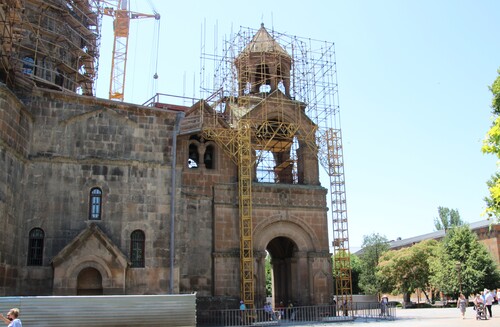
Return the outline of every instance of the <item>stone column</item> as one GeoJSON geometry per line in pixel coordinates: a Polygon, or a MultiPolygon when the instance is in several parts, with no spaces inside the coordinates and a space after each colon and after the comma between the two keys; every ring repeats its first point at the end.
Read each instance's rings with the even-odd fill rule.
{"type": "Polygon", "coordinates": [[[258,309],[265,300],[266,298],[266,276],[265,265],[266,251],[254,251],[255,265],[255,286],[254,284],[255,290],[255,304],[258,309]]]}
{"type": "Polygon", "coordinates": [[[292,282],[291,285],[293,285],[292,293],[292,298],[300,305],[307,305],[310,303],[309,296],[309,292],[310,288],[308,275],[309,277],[308,258],[306,252],[296,252],[293,257],[291,261],[292,282]]]}

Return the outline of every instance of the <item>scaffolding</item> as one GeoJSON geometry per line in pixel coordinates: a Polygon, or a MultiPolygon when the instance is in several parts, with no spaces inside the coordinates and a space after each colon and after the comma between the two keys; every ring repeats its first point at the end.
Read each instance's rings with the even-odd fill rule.
{"type": "Polygon", "coordinates": [[[92,96],[96,95],[94,84],[97,77],[102,14],[105,2],[97,0],[0,0],[2,4],[0,11],[1,75],[4,83],[17,89],[30,89],[36,86],[92,96]]]}
{"type": "Polygon", "coordinates": [[[212,49],[207,47],[205,30],[202,35],[200,91],[212,110],[205,111],[200,123],[206,138],[213,140],[222,147],[238,166],[240,173],[240,197],[244,194],[246,202],[242,204],[240,198],[241,278],[241,290],[243,299],[247,305],[253,306],[252,263],[252,249],[251,181],[242,177],[241,172],[253,170],[255,182],[302,184],[307,180],[307,172],[301,170],[301,161],[308,160],[303,151],[315,155],[329,176],[332,215],[331,220],[333,242],[335,279],[337,303],[352,305],[351,269],[349,251],[348,223],[346,205],[343,152],[339,113],[335,50],[333,43],[297,37],[265,29],[263,24],[259,30],[244,27],[224,41],[220,49],[216,38],[212,49]],[[225,128],[217,128],[222,122],[225,128]]]}

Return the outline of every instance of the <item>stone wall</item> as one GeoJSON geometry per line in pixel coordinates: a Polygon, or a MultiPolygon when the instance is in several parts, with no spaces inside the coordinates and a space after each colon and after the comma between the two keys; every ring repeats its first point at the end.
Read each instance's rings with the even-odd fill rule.
{"type": "MultiPolygon", "coordinates": [[[[103,294],[156,294],[169,292],[172,275],[174,292],[193,292],[210,302],[238,303],[240,294],[240,234],[238,200],[238,170],[234,162],[213,142],[194,135],[178,135],[175,155],[173,151],[173,133],[178,112],[50,91],[36,90],[20,102],[12,93],[4,92],[4,99],[0,97],[0,123],[13,127],[0,134],[0,200],[2,228],[13,236],[0,238],[0,278],[4,295],[68,295],[77,293],[79,272],[89,268],[99,272],[103,279],[103,294]],[[43,264],[38,266],[27,265],[29,233],[34,227],[44,230],[43,264]],[[130,268],[131,233],[138,229],[145,233],[145,268],[130,268]],[[202,159],[207,148],[216,148],[208,168],[202,161],[196,169],[188,168],[189,145],[195,143],[202,159]],[[101,220],[89,219],[90,191],[95,187],[102,189],[101,220]],[[170,271],[171,241],[175,249],[174,271],[170,271]],[[171,168],[176,155],[175,172],[171,168]],[[172,187],[173,176],[177,183],[172,187]]],[[[327,223],[326,189],[318,185],[317,167],[307,170],[310,185],[254,183],[252,193],[255,260],[256,301],[265,300],[265,253],[271,243],[286,253],[275,261],[284,263],[278,274],[285,278],[280,284],[282,294],[303,304],[322,303],[328,300],[332,285],[327,223]]],[[[302,164],[317,165],[317,159],[309,158],[302,164]]]]}
{"type": "Polygon", "coordinates": [[[23,208],[21,204],[25,196],[23,186],[27,162],[26,158],[28,153],[30,136],[33,120],[31,116],[24,106],[13,93],[8,90],[4,85],[0,85],[0,173],[0,219],[0,295],[5,295],[18,293],[23,285],[19,282],[20,268],[26,264],[26,255],[19,247],[22,237],[19,231],[23,228],[24,221],[18,218],[23,214],[23,208]]]}
{"type": "Polygon", "coordinates": [[[17,217],[22,223],[17,228],[19,256],[26,260],[28,233],[33,228],[41,228],[45,231],[43,266],[28,266],[19,273],[19,278],[23,279],[23,285],[17,292],[22,295],[50,293],[52,281],[51,260],[84,229],[89,225],[89,192],[92,187],[100,187],[103,191],[101,220],[94,221],[127,257],[130,251],[130,233],[137,229],[144,230],[146,237],[145,246],[146,268],[129,268],[128,283],[125,292],[133,294],[152,294],[165,292],[168,288],[170,219],[171,167],[171,136],[175,119],[175,113],[96,99],[47,91],[34,94],[25,104],[34,119],[28,166],[17,179],[23,183],[7,183],[19,188],[23,198],[13,206],[17,217]]]}

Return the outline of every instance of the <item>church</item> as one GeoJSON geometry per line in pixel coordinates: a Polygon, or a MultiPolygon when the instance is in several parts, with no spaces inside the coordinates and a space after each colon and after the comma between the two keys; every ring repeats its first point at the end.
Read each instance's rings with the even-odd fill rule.
{"type": "MultiPolygon", "coordinates": [[[[34,43],[34,38],[2,37],[3,62],[0,89],[0,296],[196,293],[201,304],[234,307],[243,296],[242,271],[249,272],[252,300],[258,305],[266,300],[266,255],[271,258],[274,300],[305,305],[328,304],[333,296],[332,255],[329,247],[327,189],[320,184],[319,163],[314,137],[317,127],[305,112],[308,104],[292,97],[291,83],[294,60],[262,24],[231,62],[236,72],[238,89],[233,95],[215,94],[213,99],[200,99],[190,106],[156,102],[149,105],[140,105],[97,98],[91,94],[88,78],[95,68],[86,61],[72,61],[83,77],[77,78],[62,69],[71,51],[42,53],[43,47],[15,47],[15,42],[34,43]],[[242,129],[251,131],[247,150],[236,145],[242,129]],[[272,169],[259,169],[263,152],[273,162],[272,169]],[[251,200],[245,204],[242,189],[251,192],[251,200]],[[242,199],[247,212],[242,224],[242,199]],[[240,165],[249,168],[247,177],[243,174],[240,165]],[[250,259],[248,268],[242,258],[250,259]],[[263,178],[266,170],[272,178],[263,178]]],[[[7,19],[15,13],[25,20],[36,7],[27,6],[22,12],[14,2],[2,8],[3,31],[15,27],[16,22],[7,19]]],[[[49,25],[51,20],[39,20],[42,29],[62,28],[57,34],[75,33],[63,24],[49,25]]],[[[85,10],[76,11],[76,0],[74,6],[47,10],[51,17],[59,17],[58,10],[71,11],[71,20],[85,10]]],[[[93,43],[85,46],[83,42],[76,47],[88,54],[93,43]]],[[[69,34],[61,42],[72,39],[69,34]]]]}

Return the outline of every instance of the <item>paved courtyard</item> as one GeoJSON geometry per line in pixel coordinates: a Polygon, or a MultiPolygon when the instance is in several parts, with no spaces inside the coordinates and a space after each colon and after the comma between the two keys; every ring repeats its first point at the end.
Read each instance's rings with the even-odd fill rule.
{"type": "Polygon", "coordinates": [[[465,319],[462,319],[458,308],[439,308],[417,309],[397,309],[396,313],[397,319],[390,321],[383,321],[358,319],[353,322],[349,322],[307,325],[299,325],[302,326],[326,326],[330,327],[353,326],[382,327],[394,327],[398,326],[405,327],[447,327],[470,326],[494,326],[500,324],[500,306],[494,305],[492,309],[493,315],[492,319],[478,321],[476,318],[476,312],[471,307],[467,308],[465,319]]]}

